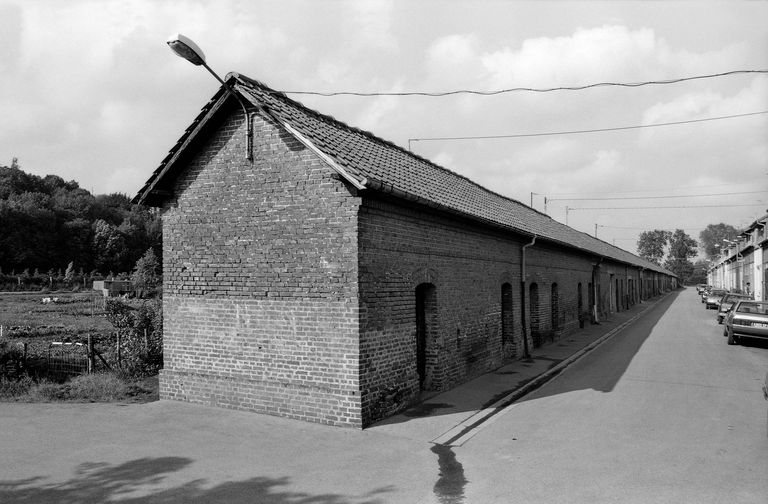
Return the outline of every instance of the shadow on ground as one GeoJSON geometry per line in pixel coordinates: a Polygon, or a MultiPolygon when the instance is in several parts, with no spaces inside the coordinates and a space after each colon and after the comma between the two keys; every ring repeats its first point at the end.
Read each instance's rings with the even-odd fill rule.
{"type": "MultiPolygon", "coordinates": [[[[571,335],[567,335],[532,351],[532,358],[509,362],[499,369],[445,392],[438,393],[432,397],[410,407],[399,414],[385,419],[373,426],[380,426],[408,422],[414,419],[454,414],[458,412],[471,412],[486,408],[507,397],[513,397],[510,401],[497,407],[501,408],[512,402],[527,400],[514,395],[516,391],[538,380],[541,374],[553,368],[575,353],[635,316],[641,315],[610,341],[610,358],[602,359],[600,365],[556,387],[547,387],[545,394],[552,395],[585,389],[591,389],[607,393],[613,390],[639,350],[651,334],[655,326],[683,291],[675,291],[660,299],[651,301],[656,303],[643,313],[643,306],[637,306],[632,310],[616,314],[601,324],[589,326],[571,335]]],[[[526,393],[532,392],[538,386],[533,386],[526,393]]],[[[542,392],[537,392],[539,398],[542,392]]]]}
{"type": "Polygon", "coordinates": [[[160,457],[156,458],[143,458],[116,465],[101,463],[86,463],[77,467],[74,477],[64,482],[49,482],[41,476],[17,480],[0,480],[0,502],[4,504],[52,503],[65,504],[110,503],[132,504],[143,503],[176,504],[195,502],[206,503],[254,504],[377,504],[382,502],[378,496],[392,491],[392,487],[382,487],[362,496],[347,496],[335,494],[311,494],[289,491],[280,488],[290,484],[290,477],[277,478],[255,477],[244,481],[228,482],[207,488],[205,480],[193,480],[173,488],[163,487],[163,481],[167,475],[184,469],[193,463],[192,459],[176,457],[160,457]]]}
{"type": "Polygon", "coordinates": [[[678,297],[681,291],[676,291],[662,300],[620,333],[614,337],[609,346],[602,347],[595,352],[604,352],[599,366],[593,366],[579,373],[569,375],[569,380],[561,380],[554,386],[539,390],[534,396],[525,396],[521,401],[561,394],[588,389],[606,393],[611,392],[629,367],[632,361],[650,335],[659,321],[678,297]]]}

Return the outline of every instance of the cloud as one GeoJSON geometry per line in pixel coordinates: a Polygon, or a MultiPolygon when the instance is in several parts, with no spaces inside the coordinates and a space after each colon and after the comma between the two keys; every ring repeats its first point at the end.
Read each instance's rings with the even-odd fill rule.
{"type": "Polygon", "coordinates": [[[653,30],[644,28],[633,31],[624,26],[604,26],[590,29],[579,28],[572,36],[551,38],[543,37],[525,40],[519,49],[505,48],[483,54],[481,58],[491,83],[496,87],[521,86],[551,86],[580,84],[603,80],[635,78],[648,74],[649,66],[659,52],[666,52],[664,41],[656,39],[653,30]]]}

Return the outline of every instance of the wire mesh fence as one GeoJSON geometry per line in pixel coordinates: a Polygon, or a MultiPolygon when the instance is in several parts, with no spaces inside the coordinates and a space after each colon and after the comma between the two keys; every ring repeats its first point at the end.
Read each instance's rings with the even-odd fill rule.
{"type": "Polygon", "coordinates": [[[88,372],[89,368],[89,358],[88,345],[82,343],[60,342],[52,342],[49,346],[46,366],[48,375],[52,378],[59,379],[63,379],[88,372]]]}

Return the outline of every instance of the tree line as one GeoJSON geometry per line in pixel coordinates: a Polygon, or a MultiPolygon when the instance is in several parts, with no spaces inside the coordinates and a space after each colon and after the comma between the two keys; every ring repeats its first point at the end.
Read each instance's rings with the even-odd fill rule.
{"type": "Polygon", "coordinates": [[[683,282],[691,284],[706,282],[708,266],[708,261],[715,259],[721,252],[723,239],[733,239],[738,235],[739,231],[731,225],[721,223],[709,225],[700,232],[698,242],[680,229],[674,231],[662,230],[655,230],[645,231],[640,234],[637,245],[638,253],[642,258],[661,266],[676,274],[683,282]],[[704,258],[691,262],[701,252],[704,258]]]}
{"type": "Polygon", "coordinates": [[[0,165],[0,284],[25,282],[30,285],[42,283],[76,283],[112,275],[127,277],[135,268],[138,260],[146,256],[161,257],[162,231],[159,214],[153,209],[133,204],[127,195],[119,193],[95,195],[80,187],[76,181],[66,181],[55,175],[38,176],[24,172],[14,157],[10,167],[0,165]]]}

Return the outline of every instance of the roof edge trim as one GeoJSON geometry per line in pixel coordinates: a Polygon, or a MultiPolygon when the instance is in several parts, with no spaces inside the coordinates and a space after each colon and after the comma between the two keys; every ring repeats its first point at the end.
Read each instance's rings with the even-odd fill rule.
{"type": "Polygon", "coordinates": [[[312,141],[307,138],[285,121],[279,120],[279,123],[293,136],[306,147],[312,151],[328,165],[338,173],[358,190],[362,190],[366,189],[367,179],[358,180],[340,166],[329,156],[320,150],[312,141]]]}

